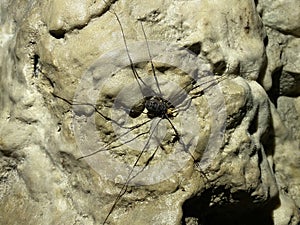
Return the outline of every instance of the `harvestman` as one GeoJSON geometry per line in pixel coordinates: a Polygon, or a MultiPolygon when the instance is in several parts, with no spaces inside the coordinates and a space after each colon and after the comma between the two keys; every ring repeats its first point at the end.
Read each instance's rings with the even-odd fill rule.
{"type": "Polygon", "coordinates": [[[196,161],[191,152],[189,152],[188,146],[180,139],[180,133],[172,122],[172,119],[176,117],[178,113],[187,109],[190,105],[192,100],[203,95],[204,91],[212,87],[226,77],[222,76],[216,80],[211,80],[198,85],[195,80],[193,81],[182,88],[190,93],[192,93],[186,104],[180,106],[180,102],[176,103],[176,99],[183,93],[180,89],[170,100],[163,97],[163,91],[161,90],[159,82],[152,59],[151,51],[149,47],[147,38],[141,21],[140,22],[147,48],[148,56],[148,61],[151,65],[151,69],[153,82],[156,87],[156,91],[150,86],[142,78],[138,73],[129,51],[124,32],[123,27],[119,18],[115,11],[108,9],[115,17],[120,27],[123,40],[127,56],[130,63],[130,67],[133,75],[141,92],[143,97],[126,112],[132,119],[137,118],[142,115],[146,115],[148,119],[135,125],[126,127],[122,124],[106,115],[98,108],[102,106],[101,105],[85,102],[70,101],[58,95],[54,94],[53,95],[73,106],[80,106],[82,105],[91,107],[96,113],[105,120],[108,121],[117,126],[127,129],[127,131],[117,136],[106,142],[104,146],[100,149],[79,157],[78,160],[90,157],[102,151],[107,151],[117,149],[122,146],[135,140],[136,139],[145,135],[149,135],[147,141],[135,160],[131,170],[127,176],[121,189],[103,222],[105,224],[114,210],[119,201],[126,192],[130,182],[147,167],[159,149],[165,150],[162,144],[158,144],[149,158],[145,161],[143,167],[137,172],[133,172],[139,162],[142,156],[150,145],[150,139],[155,139],[155,133],[158,128],[159,123],[163,120],[167,120],[173,131],[173,138],[169,140],[172,144],[178,142],[194,161],[196,161]],[[125,142],[116,145],[117,140],[133,132],[133,131],[150,123],[154,118],[158,119],[156,124],[148,130],[142,133],[138,134],[133,138],[129,139],[125,142]],[[152,94],[144,94],[145,89],[152,94]]]}

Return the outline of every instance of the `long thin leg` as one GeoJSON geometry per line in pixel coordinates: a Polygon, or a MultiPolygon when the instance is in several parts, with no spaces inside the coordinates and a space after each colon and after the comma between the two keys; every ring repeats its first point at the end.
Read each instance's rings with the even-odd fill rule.
{"type": "MultiPolygon", "coordinates": [[[[122,23],[121,22],[118,15],[117,14],[113,9],[109,9],[109,13],[110,11],[115,17],[118,23],[121,30],[123,42],[124,42],[125,49],[127,54],[130,65],[133,75],[139,86],[141,93],[143,93],[144,92],[142,87],[141,83],[146,87],[149,89],[151,89],[148,86],[142,79],[139,75],[137,71],[134,66],[133,61],[130,55],[126,39],[125,34],[122,23]]],[[[104,0],[103,0],[106,5],[108,5],[106,1],[104,0]]]]}
{"type": "Polygon", "coordinates": [[[176,137],[177,138],[179,143],[183,145],[184,149],[184,150],[188,150],[186,152],[191,156],[194,161],[196,161],[196,160],[192,154],[191,151],[190,153],[186,145],[183,141],[183,140],[180,139],[180,137],[179,133],[173,124],[170,119],[166,114],[165,117],[167,119],[175,133],[176,137]]]}
{"type": "Polygon", "coordinates": [[[140,22],[142,29],[144,37],[146,42],[147,48],[148,53],[150,62],[151,63],[151,67],[153,74],[156,84],[157,87],[159,91],[159,96],[162,97],[162,93],[159,85],[157,77],[154,66],[150,50],[148,40],[146,36],[146,34],[142,23],[140,20],[140,22]]]}
{"type": "Polygon", "coordinates": [[[191,89],[189,93],[190,97],[188,99],[187,103],[178,107],[175,108],[177,109],[172,112],[177,113],[185,110],[190,106],[193,99],[203,96],[204,92],[210,88],[216,85],[223,80],[227,78],[226,76],[222,76],[216,80],[212,80],[208,81],[205,82],[195,86],[191,89]],[[207,86],[198,91],[194,92],[191,92],[198,88],[207,84],[207,86]]]}
{"type": "MultiPolygon", "coordinates": [[[[145,151],[150,142],[151,138],[153,135],[155,131],[158,126],[158,125],[162,119],[161,118],[155,126],[152,132],[151,132],[147,141],[134,164],[126,179],[125,183],[119,193],[112,206],[103,223],[103,225],[106,223],[109,217],[115,208],[117,204],[123,195],[125,194],[128,187],[129,182],[134,178],[137,174],[135,176],[131,177],[132,174],[135,167],[139,161],[141,157],[145,151]]],[[[143,170],[145,168],[144,166],[143,170]]]]}
{"type": "MultiPolygon", "coordinates": [[[[53,96],[58,98],[64,101],[70,105],[75,106],[84,106],[84,105],[92,107],[96,113],[97,113],[103,118],[106,120],[111,122],[123,128],[128,129],[133,129],[139,127],[138,125],[135,125],[131,127],[127,127],[122,125],[115,120],[111,119],[110,117],[106,116],[98,110],[97,105],[87,102],[77,102],[71,101],[67,99],[53,93],[51,93],[53,96]]],[[[146,123],[150,121],[149,119],[146,123]]],[[[141,124],[144,125],[145,122],[141,124]]]]}
{"type": "MultiPolygon", "coordinates": [[[[149,132],[144,132],[139,134],[133,138],[128,140],[125,142],[115,146],[113,146],[109,148],[109,146],[122,137],[128,134],[134,130],[150,122],[151,120],[152,119],[148,119],[148,120],[144,122],[130,127],[126,127],[122,126],[122,128],[128,129],[127,131],[114,138],[103,146],[102,148],[91,153],[77,158],[77,160],[80,160],[89,157],[98,153],[99,152],[106,151],[120,147],[124,145],[133,141],[139,137],[144,135],[148,133],[149,132]]],[[[99,111],[96,106],[90,103],[75,103],[68,100],[62,97],[52,93],[53,95],[54,96],[66,102],[71,105],[87,105],[93,107],[97,113],[103,117],[105,119],[111,122],[118,124],[117,122],[106,116],[99,111]]]]}

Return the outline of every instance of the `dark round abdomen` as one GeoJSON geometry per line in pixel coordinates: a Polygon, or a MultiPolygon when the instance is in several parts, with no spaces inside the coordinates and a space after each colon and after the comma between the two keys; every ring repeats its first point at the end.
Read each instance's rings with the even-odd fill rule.
{"type": "Polygon", "coordinates": [[[148,115],[151,117],[163,117],[167,112],[167,107],[164,101],[160,99],[154,98],[150,98],[152,99],[147,100],[145,104],[145,106],[148,111],[148,115]]]}

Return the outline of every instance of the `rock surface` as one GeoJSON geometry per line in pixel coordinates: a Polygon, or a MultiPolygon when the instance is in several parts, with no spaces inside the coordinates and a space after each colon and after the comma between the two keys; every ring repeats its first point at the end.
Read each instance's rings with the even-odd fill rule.
{"type": "Polygon", "coordinates": [[[299,88],[300,14],[299,1],[249,1],[226,0],[212,1],[138,1],[134,0],[106,1],[26,1],[1,1],[0,6],[1,29],[0,38],[0,105],[0,224],[102,224],[106,221],[110,224],[233,224],[295,225],[300,223],[300,142],[299,118],[300,112],[299,88]],[[149,111],[154,95],[165,108],[164,118],[151,118],[149,111]],[[129,56],[133,62],[138,80],[133,76],[129,56]],[[153,80],[151,57],[158,78],[153,80]],[[137,115],[133,119],[129,114],[137,115]]]}

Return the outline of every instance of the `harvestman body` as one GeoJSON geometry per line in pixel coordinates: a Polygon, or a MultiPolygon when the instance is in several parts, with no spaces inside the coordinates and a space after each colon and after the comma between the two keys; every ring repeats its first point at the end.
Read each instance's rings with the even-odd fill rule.
{"type": "Polygon", "coordinates": [[[156,96],[149,96],[151,97],[146,97],[140,102],[136,105],[134,105],[130,111],[129,115],[133,118],[135,118],[139,116],[144,110],[146,108],[148,112],[147,113],[148,117],[151,118],[159,117],[162,118],[172,117],[173,116],[172,111],[175,107],[168,101],[160,97],[156,96]]]}

